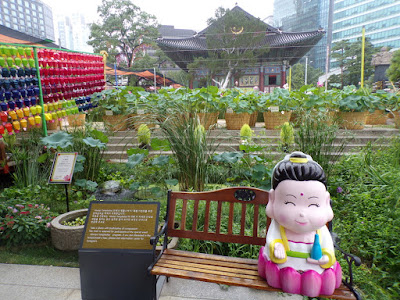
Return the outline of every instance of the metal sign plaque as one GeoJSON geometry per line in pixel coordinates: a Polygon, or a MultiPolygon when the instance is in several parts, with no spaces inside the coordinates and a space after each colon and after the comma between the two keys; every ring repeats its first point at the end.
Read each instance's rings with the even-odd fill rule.
{"type": "Polygon", "coordinates": [[[101,202],[92,202],[89,208],[88,217],[86,221],[82,244],[82,249],[128,249],[151,250],[150,237],[155,235],[157,228],[160,203],[156,202],[107,202],[103,201],[101,202]]]}

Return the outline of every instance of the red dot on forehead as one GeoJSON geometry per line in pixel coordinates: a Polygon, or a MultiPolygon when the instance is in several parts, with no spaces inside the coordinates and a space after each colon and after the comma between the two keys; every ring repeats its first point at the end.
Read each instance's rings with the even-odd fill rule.
{"type": "Polygon", "coordinates": [[[302,193],[299,195],[303,196],[305,194],[302,193]]]}

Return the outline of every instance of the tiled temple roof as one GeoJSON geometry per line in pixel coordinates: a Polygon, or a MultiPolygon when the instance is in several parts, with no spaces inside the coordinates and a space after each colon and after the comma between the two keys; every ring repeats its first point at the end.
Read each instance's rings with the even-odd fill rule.
{"type": "MultiPolygon", "coordinates": [[[[325,33],[325,31],[320,30],[305,32],[284,32],[265,23],[266,27],[265,37],[260,47],[268,46],[270,51],[262,56],[263,59],[273,60],[277,61],[288,60],[290,65],[294,64],[302,57],[313,47],[315,46],[325,33]]],[[[158,38],[157,43],[161,49],[181,68],[186,70],[189,62],[193,61],[195,57],[203,56],[207,56],[207,50],[206,35],[210,26],[197,34],[186,38],[158,38]]],[[[253,18],[255,18],[240,8],[237,5],[233,10],[240,10],[253,18]]]]}

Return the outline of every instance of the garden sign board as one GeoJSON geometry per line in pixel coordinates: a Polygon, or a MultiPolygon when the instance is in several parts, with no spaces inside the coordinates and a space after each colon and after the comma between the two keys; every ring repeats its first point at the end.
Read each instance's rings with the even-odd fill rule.
{"type": "Polygon", "coordinates": [[[49,179],[49,183],[60,184],[71,184],[73,174],[78,153],[76,152],[71,153],[56,153],[51,170],[49,179]]]}
{"type": "Polygon", "coordinates": [[[90,205],[84,233],[82,241],[82,249],[124,249],[147,250],[152,250],[152,246],[150,243],[150,237],[154,236],[156,232],[158,223],[159,208],[160,204],[157,202],[119,202],[93,201],[90,205]]]}

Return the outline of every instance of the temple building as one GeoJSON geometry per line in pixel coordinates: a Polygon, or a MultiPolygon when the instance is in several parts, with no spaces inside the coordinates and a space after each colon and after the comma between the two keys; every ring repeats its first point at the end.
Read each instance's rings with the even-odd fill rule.
{"type": "MultiPolygon", "coordinates": [[[[284,32],[265,23],[265,35],[262,40],[260,47],[268,47],[269,51],[257,57],[257,63],[241,70],[239,78],[233,77],[230,82],[229,87],[237,86],[244,89],[258,87],[260,91],[270,92],[277,87],[283,87],[286,82],[286,73],[289,67],[296,63],[312,48],[313,48],[324,35],[326,31],[320,30],[301,32],[284,32]]],[[[210,26],[203,30],[188,37],[183,37],[161,36],[157,41],[157,43],[170,59],[176,63],[183,70],[188,71],[188,63],[193,62],[196,57],[207,57],[208,53],[207,41],[206,39],[210,26]]],[[[208,74],[208,70],[196,70],[194,78],[191,81],[191,88],[199,87],[208,74]]],[[[231,11],[241,12],[245,14],[247,18],[257,19],[236,5],[231,11]]],[[[218,74],[213,77],[220,78],[226,75],[225,74],[218,74]]]]}

